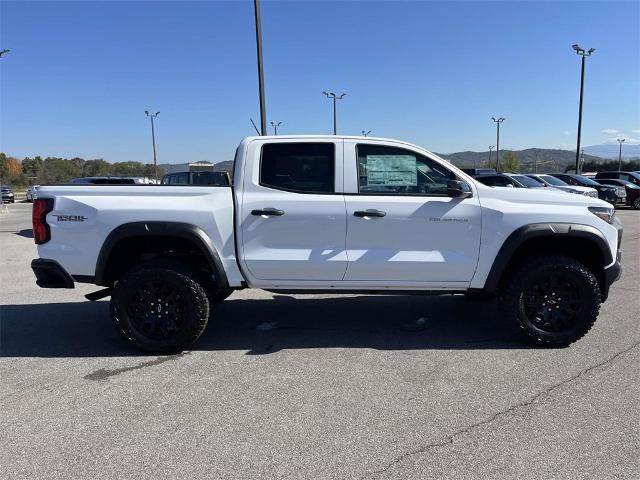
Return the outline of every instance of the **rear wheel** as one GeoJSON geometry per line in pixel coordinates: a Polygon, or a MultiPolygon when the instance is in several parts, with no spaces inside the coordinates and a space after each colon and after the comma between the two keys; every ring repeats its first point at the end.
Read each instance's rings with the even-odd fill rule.
{"type": "Polygon", "coordinates": [[[579,262],[569,257],[550,255],[535,258],[525,262],[515,269],[505,282],[500,297],[500,307],[502,315],[509,320],[528,342],[536,346],[561,347],[569,345],[582,337],[591,329],[598,315],[601,301],[601,294],[598,282],[594,274],[579,262]]]}
{"type": "Polygon", "coordinates": [[[180,351],[192,345],[200,336],[208,323],[209,315],[209,300],[205,291],[197,279],[197,274],[186,265],[178,262],[164,261],[152,261],[130,270],[116,283],[111,298],[111,316],[119,332],[128,340],[139,348],[149,351],[167,353],[180,351]]]}

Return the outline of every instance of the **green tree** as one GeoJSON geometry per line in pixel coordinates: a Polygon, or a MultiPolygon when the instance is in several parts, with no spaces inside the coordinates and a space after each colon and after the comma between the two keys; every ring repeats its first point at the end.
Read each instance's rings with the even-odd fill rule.
{"type": "Polygon", "coordinates": [[[0,153],[0,183],[3,184],[6,180],[8,172],[7,169],[7,158],[5,154],[4,153],[0,153]]]}
{"type": "Polygon", "coordinates": [[[500,161],[500,165],[501,171],[506,172],[515,173],[520,171],[520,163],[516,154],[512,151],[508,151],[501,155],[500,161]]]}
{"type": "Polygon", "coordinates": [[[107,176],[111,174],[112,165],[102,159],[95,159],[86,161],[83,166],[83,172],[82,176],[107,176]]]}
{"type": "Polygon", "coordinates": [[[43,164],[43,160],[39,155],[33,158],[25,157],[22,162],[22,167],[23,173],[28,179],[37,181],[40,177],[42,172],[43,164]]]}
{"type": "Polygon", "coordinates": [[[112,171],[114,175],[123,176],[145,176],[145,164],[139,162],[129,161],[127,162],[120,162],[112,164],[112,171]]]}
{"type": "Polygon", "coordinates": [[[44,183],[67,183],[73,178],[82,176],[82,172],[80,167],[77,164],[66,159],[54,157],[48,157],[44,160],[41,178],[44,183]]]}

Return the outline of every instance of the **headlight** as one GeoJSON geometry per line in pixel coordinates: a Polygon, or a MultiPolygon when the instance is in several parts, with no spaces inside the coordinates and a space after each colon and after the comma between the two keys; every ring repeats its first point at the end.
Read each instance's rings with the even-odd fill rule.
{"type": "Polygon", "coordinates": [[[603,220],[608,223],[612,223],[614,218],[615,212],[615,208],[603,207],[597,207],[593,206],[588,208],[589,211],[603,220]]]}

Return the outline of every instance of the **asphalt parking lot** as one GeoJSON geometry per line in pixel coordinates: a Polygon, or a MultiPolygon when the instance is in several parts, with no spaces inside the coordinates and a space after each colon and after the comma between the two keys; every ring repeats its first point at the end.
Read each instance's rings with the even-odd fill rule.
{"type": "Polygon", "coordinates": [[[108,315],[108,301],[88,302],[82,296],[97,289],[88,285],[72,290],[47,290],[36,287],[28,262],[37,255],[30,231],[30,204],[16,204],[0,217],[0,343],[0,476],[7,479],[60,478],[215,478],[406,479],[410,478],[633,479],[640,477],[640,211],[619,210],[624,227],[622,279],[614,285],[593,331],[571,348],[552,350],[527,348],[513,340],[490,303],[471,303],[462,297],[277,295],[251,290],[237,292],[217,308],[216,317],[192,352],[166,357],[144,356],[129,346],[115,333],[108,315]]]}

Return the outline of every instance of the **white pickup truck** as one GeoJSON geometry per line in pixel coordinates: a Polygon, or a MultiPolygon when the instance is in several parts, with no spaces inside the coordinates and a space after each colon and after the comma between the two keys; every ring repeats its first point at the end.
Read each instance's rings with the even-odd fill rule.
{"type": "Polygon", "coordinates": [[[239,288],[258,288],[282,293],[465,294],[472,296],[498,296],[501,313],[528,341],[540,346],[565,346],[583,336],[593,325],[611,284],[619,278],[622,229],[610,205],[597,199],[554,191],[490,187],[481,184],[435,154],[411,144],[396,140],[341,136],[246,137],[237,148],[232,187],[144,185],[67,185],[39,187],[33,210],[34,236],[40,258],[31,262],[39,286],[47,288],[74,288],[74,282],[92,283],[106,288],[87,296],[91,301],[111,295],[111,315],[119,331],[136,346],[151,351],[178,351],[194,343],[205,329],[214,305],[239,288]]]}

